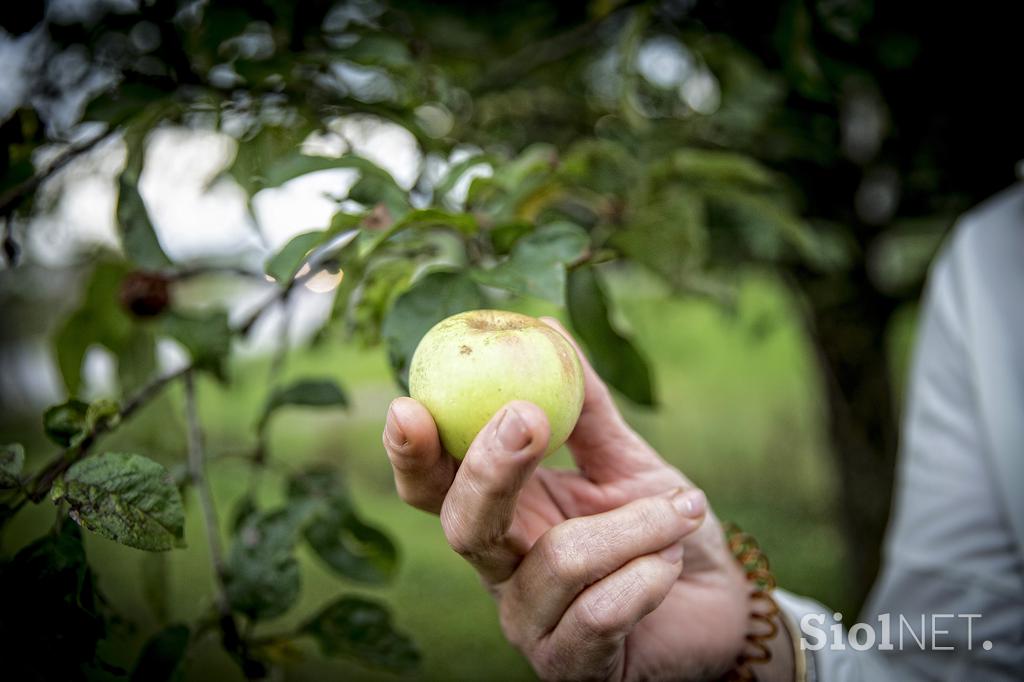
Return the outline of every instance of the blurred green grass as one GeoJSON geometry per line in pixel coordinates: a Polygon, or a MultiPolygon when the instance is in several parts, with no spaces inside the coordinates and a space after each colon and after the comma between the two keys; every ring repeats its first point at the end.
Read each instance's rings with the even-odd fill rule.
{"type": "MultiPolygon", "coordinates": [[[[823,405],[810,351],[798,325],[792,302],[770,277],[752,275],[745,278],[734,310],[727,311],[707,301],[674,299],[638,273],[614,273],[612,289],[623,326],[630,329],[653,366],[660,405],[655,411],[622,405],[629,421],[667,458],[706,490],[719,517],[737,522],[761,541],[783,586],[842,610],[849,603],[841,570],[842,555],[832,502],[836,485],[823,434],[823,405]]],[[[414,636],[424,656],[418,679],[477,680],[533,679],[527,664],[502,638],[493,605],[473,572],[448,548],[436,518],[404,506],[395,495],[380,436],[386,405],[399,393],[389,375],[383,352],[330,342],[291,354],[284,376],[333,376],[349,389],[354,403],[348,412],[289,409],[276,417],[271,427],[270,454],[275,467],[260,478],[262,501],[268,505],[280,498],[283,475],[310,462],[329,461],[342,466],[352,494],[365,518],[389,530],[401,549],[401,568],[395,583],[383,588],[361,588],[334,578],[308,550],[300,549],[304,584],[300,603],[284,618],[258,626],[257,633],[274,633],[299,622],[337,595],[357,591],[392,604],[397,626],[414,636]]],[[[209,468],[223,526],[248,485],[249,469],[231,454],[245,453],[253,444],[253,426],[266,395],[267,359],[238,361],[230,388],[202,381],[199,398],[210,453],[218,457],[209,468]]],[[[123,628],[107,650],[109,658],[127,666],[144,639],[157,627],[140,575],[145,554],[90,535],[87,549],[114,607],[138,628],[123,628]]],[[[172,620],[192,622],[209,608],[212,582],[198,507],[188,498],[187,549],[170,553],[168,602],[172,620]]],[[[180,393],[175,389],[103,444],[104,449],[141,451],[171,464],[184,461],[184,422],[180,393]]],[[[397,678],[338,660],[323,660],[307,642],[301,659],[287,666],[287,680],[355,679],[384,680],[397,678]]],[[[238,670],[210,635],[192,652],[187,679],[241,680],[238,670]]],[[[52,512],[44,507],[20,515],[4,543],[5,554],[52,522],[52,512]]],[[[564,450],[551,459],[552,466],[571,465],[564,450]]],[[[526,305],[530,313],[551,312],[526,305]]]]}

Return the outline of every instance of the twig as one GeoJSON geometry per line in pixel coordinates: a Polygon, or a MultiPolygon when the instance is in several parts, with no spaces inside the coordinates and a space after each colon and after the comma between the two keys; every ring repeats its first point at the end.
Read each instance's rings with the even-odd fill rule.
{"type": "Polygon", "coordinates": [[[227,595],[224,578],[224,565],[219,526],[211,491],[205,476],[205,458],[202,433],[197,413],[194,380],[192,371],[187,371],[184,376],[185,403],[188,432],[188,468],[191,481],[196,490],[201,505],[211,560],[214,567],[215,582],[217,591],[216,598],[218,610],[222,616],[231,614],[230,604],[227,595]]]}
{"type": "Polygon", "coordinates": [[[82,438],[76,445],[68,448],[52,459],[35,477],[29,489],[28,498],[38,503],[48,494],[55,480],[73,464],[84,457],[99,438],[109,432],[128,419],[138,410],[150,402],[169,384],[187,373],[191,370],[191,365],[169,374],[159,377],[143,387],[126,401],[120,408],[116,419],[101,419],[82,438]]]}
{"type": "Polygon", "coordinates": [[[324,262],[300,276],[295,277],[290,280],[279,290],[272,295],[251,314],[234,331],[243,336],[247,335],[258,320],[265,312],[279,302],[284,302],[288,300],[293,290],[299,285],[303,284],[321,272],[329,263],[324,262]]]}
{"type": "Polygon", "coordinates": [[[224,647],[231,652],[244,652],[244,643],[239,633],[227,593],[225,578],[225,568],[218,521],[211,489],[205,475],[205,458],[202,433],[197,412],[193,373],[191,369],[184,374],[184,384],[186,416],[188,430],[188,468],[191,481],[200,502],[214,577],[215,589],[215,599],[224,647]]]}
{"type": "Polygon", "coordinates": [[[172,269],[159,273],[170,279],[178,281],[213,274],[235,275],[239,277],[260,280],[264,280],[264,274],[239,266],[228,265],[200,264],[176,269],[172,269]]]}
{"type": "Polygon", "coordinates": [[[285,366],[290,346],[290,332],[292,313],[292,307],[288,299],[282,299],[283,307],[279,332],[278,344],[272,357],[267,383],[273,389],[278,382],[285,366]]]}
{"type": "Polygon", "coordinates": [[[607,22],[637,5],[642,4],[644,0],[627,0],[613,10],[562,33],[530,44],[509,57],[498,62],[481,77],[472,93],[477,95],[504,88],[520,80],[537,69],[549,64],[561,61],[580,49],[588,46],[597,30],[607,22]]]}
{"type": "Polygon", "coordinates": [[[9,215],[30,194],[34,192],[42,183],[78,156],[92,149],[101,142],[115,134],[117,130],[112,128],[80,145],[71,147],[60,154],[45,170],[38,173],[0,194],[0,215],[9,215]]]}
{"type": "MultiPolygon", "coordinates": [[[[292,311],[289,300],[285,298],[281,300],[284,307],[282,312],[279,333],[278,344],[272,357],[266,383],[271,395],[277,389],[287,358],[290,346],[289,335],[291,325],[292,311]]],[[[255,499],[258,493],[262,472],[267,462],[267,425],[265,414],[260,420],[257,427],[257,442],[249,457],[249,472],[248,495],[255,499]]]]}
{"type": "Polygon", "coordinates": [[[4,216],[3,221],[3,228],[0,232],[4,258],[9,267],[14,267],[18,264],[20,253],[20,249],[13,236],[14,227],[12,219],[8,216],[4,216]]]}
{"type": "MultiPolygon", "coordinates": [[[[175,372],[152,381],[123,403],[117,419],[101,420],[74,446],[68,448],[54,458],[35,476],[27,494],[29,499],[37,503],[46,497],[56,479],[61,475],[73,464],[85,456],[98,438],[132,416],[137,410],[150,402],[168,384],[179,378],[188,374],[193,368],[189,365],[175,372]]],[[[243,324],[233,331],[245,336],[262,314],[279,301],[287,301],[295,286],[302,284],[317,274],[327,263],[300,276],[292,279],[254,312],[243,324]]]]}

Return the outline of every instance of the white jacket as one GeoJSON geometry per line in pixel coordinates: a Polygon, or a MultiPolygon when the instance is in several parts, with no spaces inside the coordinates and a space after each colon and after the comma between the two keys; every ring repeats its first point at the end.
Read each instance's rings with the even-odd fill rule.
{"type": "MultiPolygon", "coordinates": [[[[861,652],[850,647],[847,633],[832,637],[833,612],[816,602],[779,591],[778,602],[795,623],[805,622],[829,636],[803,629],[806,642],[824,647],[807,653],[809,678],[822,682],[881,682],[887,680],[1024,681],[1024,185],[1017,184],[964,216],[932,269],[926,292],[904,418],[893,514],[887,536],[883,568],[860,621],[874,629],[875,645],[861,652]],[[883,634],[884,614],[888,614],[890,650],[878,650],[883,634]]],[[[870,639],[864,628],[858,628],[858,645],[870,639]]]]}

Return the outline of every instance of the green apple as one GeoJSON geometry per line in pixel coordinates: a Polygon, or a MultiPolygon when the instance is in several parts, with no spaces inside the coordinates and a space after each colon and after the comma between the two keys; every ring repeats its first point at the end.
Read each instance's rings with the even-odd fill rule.
{"type": "Polygon", "coordinates": [[[535,318],[511,312],[495,310],[475,310],[454,315],[438,323],[421,339],[411,362],[409,374],[410,396],[424,405],[435,419],[444,448],[455,457],[462,458],[478,433],[500,408],[511,400],[526,400],[543,409],[549,421],[551,433],[547,454],[551,453],[565,442],[575,425],[582,408],[584,387],[582,367],[574,348],[559,332],[535,318]]]}

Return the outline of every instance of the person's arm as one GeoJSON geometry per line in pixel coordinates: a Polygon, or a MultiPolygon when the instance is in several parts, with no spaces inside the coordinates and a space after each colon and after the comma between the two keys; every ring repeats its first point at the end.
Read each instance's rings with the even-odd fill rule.
{"type": "MultiPolygon", "coordinates": [[[[397,493],[412,506],[437,514],[450,546],[476,568],[497,604],[503,633],[528,659],[542,679],[716,680],[734,668],[750,623],[750,586],[702,492],[676,469],[668,465],[621,417],[606,387],[581,354],[585,380],[584,407],[568,443],[578,469],[556,470],[537,467],[548,445],[549,427],[542,409],[518,400],[506,405],[479,434],[461,462],[442,449],[436,426],[424,406],[409,398],[396,399],[389,410],[383,440],[394,471],[397,493]]],[[[553,319],[546,321],[568,337],[553,319]]]]}
{"type": "MultiPolygon", "coordinates": [[[[751,625],[749,586],[726,544],[720,525],[694,484],[667,463],[623,421],[606,388],[581,354],[587,384],[583,411],[569,442],[578,469],[562,472],[537,467],[548,443],[548,423],[539,407],[516,403],[506,406],[478,436],[461,463],[442,450],[432,418],[423,406],[408,398],[396,400],[389,413],[384,439],[400,496],[413,506],[438,514],[450,545],[476,567],[497,602],[505,635],[527,656],[540,676],[547,679],[717,679],[734,667],[751,625]]],[[[948,256],[936,266],[925,307],[908,408],[896,514],[890,536],[887,566],[869,613],[890,614],[891,636],[899,636],[902,620],[928,616],[928,645],[957,646],[961,651],[854,651],[843,634],[833,643],[831,610],[780,591],[776,597],[791,623],[818,616],[823,648],[812,657],[795,655],[800,634],[781,626],[771,642],[772,660],[753,669],[761,682],[793,680],[807,666],[807,679],[833,681],[919,679],[1019,679],[1024,648],[1020,628],[1024,591],[1018,551],[1000,513],[981,431],[954,272],[948,256]],[[973,652],[959,631],[969,624],[973,629],[973,652]],[[988,638],[996,647],[985,654],[977,645],[988,638]],[[980,613],[972,622],[951,618],[980,613]]]]}
{"type": "MultiPolygon", "coordinates": [[[[808,636],[808,643],[823,645],[807,655],[817,680],[938,679],[1019,680],[1024,668],[1022,620],[1024,593],[1020,554],[1009,528],[979,410],[977,378],[973,371],[969,313],[962,285],[965,269],[982,265],[965,254],[966,228],[962,226],[952,243],[933,268],[924,301],[907,402],[893,516],[886,543],[885,564],[861,621],[871,628],[877,642],[862,652],[851,647],[848,630],[855,622],[847,613],[840,638],[832,637],[833,611],[814,602],[781,592],[777,597],[782,607],[797,624],[804,619],[825,637],[808,636]],[[889,639],[883,642],[887,623],[889,639]]],[[[869,635],[861,629],[859,642],[869,635]]]]}

